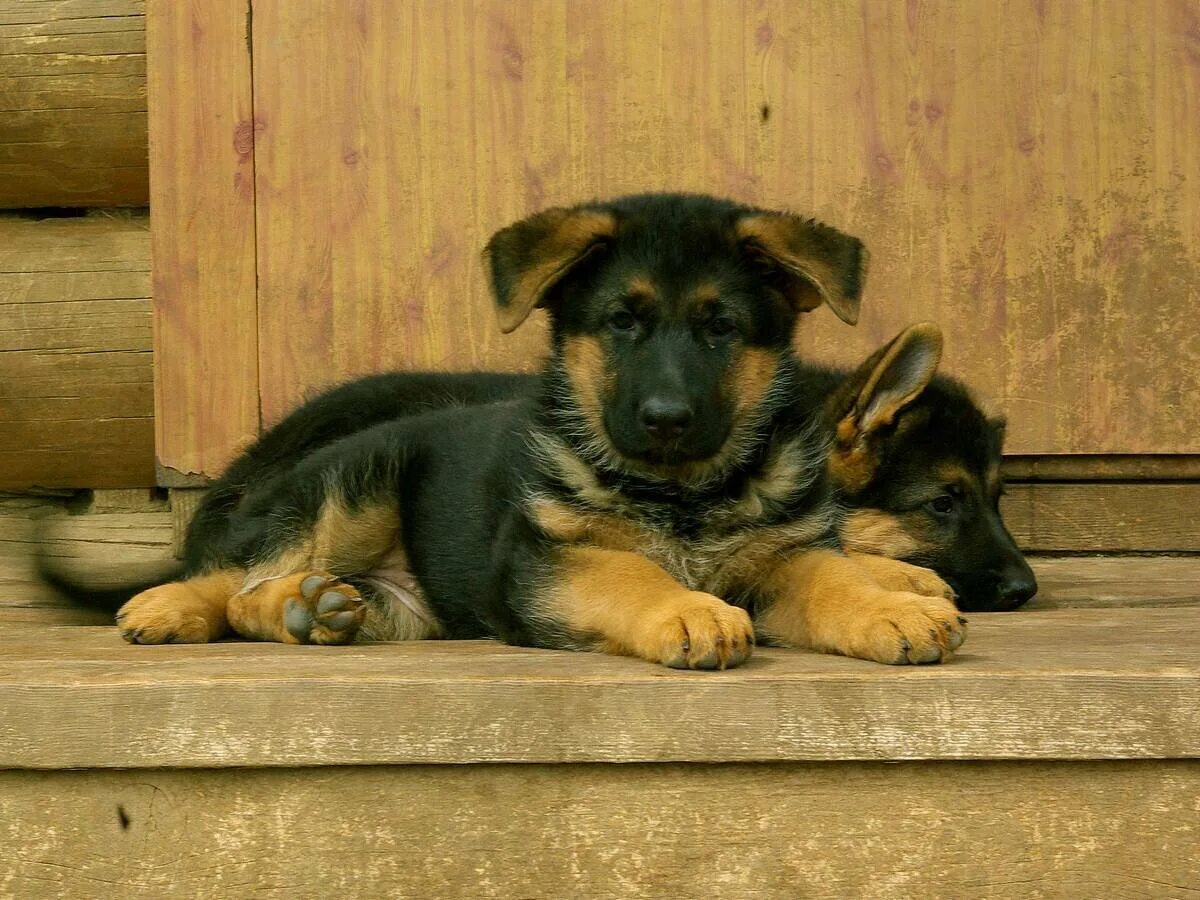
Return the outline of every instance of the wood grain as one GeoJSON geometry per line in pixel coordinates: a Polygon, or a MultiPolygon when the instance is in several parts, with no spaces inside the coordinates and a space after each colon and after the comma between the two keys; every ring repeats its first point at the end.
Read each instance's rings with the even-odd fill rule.
{"type": "Polygon", "coordinates": [[[1114,552],[1131,551],[1151,552],[1200,551],[1200,483],[1126,483],[1102,484],[1047,483],[1009,486],[1001,507],[1004,518],[1019,546],[1026,550],[1042,552],[1114,552]]]}
{"type": "Polygon", "coordinates": [[[1074,557],[1058,558],[1036,557],[1029,559],[1039,583],[1038,595],[1029,605],[1029,610],[1068,608],[1200,606],[1200,556],[1184,557],[1074,557]]]}
{"type": "Polygon", "coordinates": [[[0,121],[0,208],[56,206],[81,207],[145,205],[148,199],[145,0],[0,0],[0,121]]]}
{"type": "Polygon", "coordinates": [[[468,766],[296,770],[0,773],[1,886],[6,896],[162,898],[191,897],[325,898],[331,896],[593,898],[913,897],[1002,900],[1036,897],[1191,897],[1200,891],[1194,852],[1200,836],[1200,762],[1085,763],[468,766]]]}
{"type": "Polygon", "coordinates": [[[254,11],[261,387],[264,419],[272,422],[309,390],[349,375],[391,366],[532,368],[544,349],[536,325],[501,340],[484,289],[478,253],[491,230],[542,206],[648,189],[699,190],[809,212],[862,236],[874,254],[862,324],[851,331],[820,311],[805,326],[800,346],[815,358],[854,362],[910,321],[935,318],[947,331],[946,364],[1009,412],[1012,453],[1200,453],[1200,331],[1185,325],[1200,296],[1200,133],[1193,127],[1200,109],[1194,10],[1173,0],[1137,4],[1000,2],[982,13],[953,2],[794,5],[772,0],[489,5],[414,2],[400,11],[383,2],[257,0],[254,11]]]}
{"type": "Polygon", "coordinates": [[[862,759],[1081,759],[1194,757],[1200,754],[1200,608],[974,613],[965,650],[949,665],[901,669],[797,651],[761,649],[745,667],[720,673],[678,672],[631,659],[594,654],[519,649],[491,642],[428,642],[322,647],[258,644],[131,646],[121,642],[112,628],[50,627],[0,632],[0,685],[7,713],[0,721],[0,768],[297,766],[393,763],[857,760],[862,759]]]}
{"type": "Polygon", "coordinates": [[[218,473],[240,445],[254,436],[259,428],[255,280],[254,198],[254,123],[252,113],[247,0],[154,0],[148,17],[151,196],[154,280],[156,387],[156,447],[161,466],[185,474],[197,472],[218,473]]]}
{"type": "Polygon", "coordinates": [[[0,215],[0,430],[5,435],[0,451],[0,489],[13,490],[35,487],[128,487],[154,484],[152,357],[149,224],[145,215],[98,216],[36,220],[0,215]]]}
{"type": "Polygon", "coordinates": [[[102,589],[166,574],[173,565],[171,517],[163,502],[146,503],[135,511],[128,508],[75,512],[73,500],[0,494],[0,610],[56,610],[60,622],[98,624],[110,622],[107,616],[97,616],[75,606],[37,578],[34,567],[33,552],[43,552],[57,571],[102,589]]]}

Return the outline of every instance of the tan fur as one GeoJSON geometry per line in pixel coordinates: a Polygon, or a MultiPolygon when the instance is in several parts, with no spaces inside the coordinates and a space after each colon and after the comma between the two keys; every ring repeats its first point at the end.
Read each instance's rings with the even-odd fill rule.
{"type": "Polygon", "coordinates": [[[943,484],[957,487],[967,493],[978,493],[983,487],[977,478],[962,465],[955,463],[943,463],[937,467],[936,474],[943,484]]]}
{"type": "Polygon", "coordinates": [[[595,336],[576,336],[564,341],[562,356],[564,368],[572,385],[575,398],[589,426],[598,438],[608,442],[603,421],[603,403],[611,389],[604,349],[595,336]]]}
{"type": "Polygon", "coordinates": [[[710,280],[706,280],[699,283],[694,289],[691,294],[690,303],[695,307],[702,310],[716,302],[720,299],[720,286],[714,281],[710,280]]]}
{"type": "Polygon", "coordinates": [[[941,596],[953,602],[956,596],[952,588],[932,570],[898,560],[867,553],[847,552],[847,556],[852,559],[868,573],[873,580],[886,589],[896,591],[906,591],[929,596],[941,596]]]}
{"type": "Polygon", "coordinates": [[[776,525],[735,527],[726,533],[703,540],[685,540],[664,529],[641,523],[620,512],[608,512],[580,509],[557,500],[540,497],[531,504],[531,516],[548,537],[566,544],[586,544],[600,549],[636,553],[648,559],[678,582],[690,589],[723,596],[740,595],[755,588],[763,570],[773,564],[780,555],[811,543],[828,531],[828,509],[813,510],[813,515],[776,525]]]}
{"type": "Polygon", "coordinates": [[[241,585],[244,572],[240,570],[226,570],[154,587],[140,593],[125,603],[116,616],[122,636],[134,643],[202,643],[217,640],[229,632],[226,609],[229,598],[241,585]]]}
{"type": "Polygon", "coordinates": [[[627,290],[629,296],[638,300],[643,304],[653,302],[657,296],[657,291],[652,279],[647,275],[643,274],[632,277],[628,283],[627,290]]]}
{"type": "Polygon", "coordinates": [[[516,329],[541,302],[546,293],[598,238],[615,235],[617,222],[612,213],[598,210],[564,210],[549,211],[544,215],[557,215],[561,220],[540,243],[538,249],[539,261],[525,270],[514,288],[509,304],[498,308],[499,323],[502,331],[508,333],[516,329]]]}
{"type": "Polygon", "coordinates": [[[863,509],[851,513],[844,522],[840,532],[844,549],[890,557],[898,557],[910,555],[922,549],[922,545],[904,526],[898,517],[879,510],[863,509]]]}
{"type": "Polygon", "coordinates": [[[800,311],[813,310],[824,302],[845,322],[855,325],[858,315],[859,299],[846,295],[839,287],[843,282],[843,275],[834,269],[813,242],[813,225],[793,216],[773,213],[763,213],[742,218],[737,225],[737,232],[740,239],[756,245],[771,257],[802,278],[811,286],[811,290],[794,293],[791,298],[800,311]]]}
{"type": "Polygon", "coordinates": [[[945,661],[965,638],[965,629],[953,603],[944,597],[884,589],[857,561],[830,551],[817,550],[797,554],[776,567],[764,582],[765,607],[757,616],[759,632],[781,643],[892,664],[945,661]]]}
{"type": "Polygon", "coordinates": [[[753,641],[753,631],[748,613],[709,594],[686,589],[660,568],[640,554],[589,547],[569,547],[561,550],[555,578],[538,602],[550,617],[565,624],[578,645],[681,667],[723,668],[748,657],[753,641]]]}
{"type": "Polygon", "coordinates": [[[747,347],[740,351],[731,365],[727,376],[730,396],[734,397],[734,405],[738,418],[744,418],[758,408],[775,375],[779,359],[778,353],[761,348],[747,347]]]}

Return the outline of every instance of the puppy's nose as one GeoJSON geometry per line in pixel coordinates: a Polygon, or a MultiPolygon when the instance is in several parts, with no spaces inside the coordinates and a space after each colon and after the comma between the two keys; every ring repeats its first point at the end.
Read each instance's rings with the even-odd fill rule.
{"type": "Polygon", "coordinates": [[[648,433],[660,441],[679,437],[692,421],[693,415],[692,409],[684,400],[665,397],[650,397],[643,402],[639,411],[639,421],[648,433]]]}
{"type": "Polygon", "coordinates": [[[1038,586],[1033,572],[1027,566],[1017,570],[1010,570],[1002,575],[998,593],[1003,608],[1008,609],[1019,607],[1037,594],[1038,586]]]}

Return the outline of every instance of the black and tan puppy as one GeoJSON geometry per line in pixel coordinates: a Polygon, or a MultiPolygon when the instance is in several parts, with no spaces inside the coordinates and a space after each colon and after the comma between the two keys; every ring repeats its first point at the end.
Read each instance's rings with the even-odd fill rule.
{"type": "Polygon", "coordinates": [[[950,655],[966,635],[943,582],[925,570],[880,558],[853,560],[837,552],[841,511],[826,473],[829,450],[821,396],[805,396],[790,344],[799,315],[825,302],[847,322],[856,318],[865,256],[858,241],[809,220],[697,196],[651,195],[542,213],[500,231],[488,247],[501,328],[512,331],[538,306],[550,310],[554,350],[533,397],[479,407],[442,409],[353,433],[270,469],[232,500],[215,499],[190,537],[188,579],[139,593],[120,612],[122,634],[139,643],[213,640],[231,630],[247,638],[288,642],[343,643],[363,631],[372,637],[495,637],[532,646],[607,650],[681,667],[716,668],[742,663],[752,651],[752,612],[762,633],[782,642],[888,662],[936,661],[950,655]],[[400,586],[433,613],[426,619],[416,603],[403,609],[378,593],[396,571],[415,580],[400,586]]]}
{"type": "MultiPolygon", "coordinates": [[[[851,375],[829,385],[828,422],[835,435],[830,458],[830,473],[850,511],[839,530],[845,549],[900,559],[934,570],[955,589],[961,610],[1008,610],[1022,605],[1037,593],[1036,578],[1000,517],[999,500],[1004,488],[1000,468],[1005,422],[987,417],[960,382],[935,375],[942,342],[935,326],[924,324],[910,327],[874,354],[851,375]]],[[[817,370],[811,388],[818,390],[831,376],[817,370]]]]}
{"type": "MultiPolygon", "coordinates": [[[[966,611],[1014,609],[1036,594],[1036,579],[1000,517],[1002,421],[989,418],[959,381],[935,375],[942,342],[936,325],[924,323],[906,329],[851,373],[824,367],[800,366],[792,390],[800,397],[824,397],[824,422],[831,448],[830,472],[841,503],[850,508],[840,527],[841,542],[853,552],[892,557],[932,569],[955,589],[959,608],[966,611]]],[[[218,543],[212,537],[249,486],[286,468],[324,444],[384,422],[441,408],[536,397],[538,376],[491,372],[453,373],[392,373],[355,380],[312,399],[265,434],[215,485],[196,516],[187,546],[191,568],[204,568],[204,553],[218,543]]]]}

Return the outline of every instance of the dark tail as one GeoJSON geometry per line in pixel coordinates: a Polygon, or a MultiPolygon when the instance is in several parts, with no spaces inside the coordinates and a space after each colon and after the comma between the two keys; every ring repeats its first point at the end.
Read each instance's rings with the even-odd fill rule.
{"type": "Polygon", "coordinates": [[[183,563],[167,569],[156,570],[155,576],[142,581],[115,586],[93,586],[73,575],[62,572],[55,568],[53,558],[46,556],[40,544],[36,544],[34,555],[35,571],[41,580],[78,606],[113,614],[129,599],[144,590],[180,578],[186,571],[183,563]]]}

